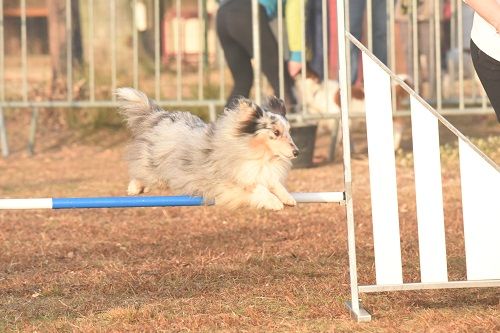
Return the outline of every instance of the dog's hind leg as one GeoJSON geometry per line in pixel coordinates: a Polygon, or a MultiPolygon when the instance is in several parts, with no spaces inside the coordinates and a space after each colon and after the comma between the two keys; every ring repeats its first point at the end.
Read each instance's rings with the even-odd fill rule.
{"type": "Polygon", "coordinates": [[[141,181],[134,178],[134,179],[131,180],[128,185],[127,192],[128,195],[137,195],[143,193],[145,189],[145,187],[143,183],[141,181]]]}
{"type": "Polygon", "coordinates": [[[284,204],[290,206],[296,206],[296,201],[286,189],[280,182],[276,182],[271,185],[270,189],[271,193],[275,194],[280,201],[284,204]]]}

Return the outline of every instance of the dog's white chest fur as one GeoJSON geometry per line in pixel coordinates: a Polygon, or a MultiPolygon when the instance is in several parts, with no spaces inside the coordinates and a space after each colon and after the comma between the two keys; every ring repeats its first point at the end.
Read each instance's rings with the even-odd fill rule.
{"type": "Polygon", "coordinates": [[[257,161],[248,161],[242,164],[238,169],[235,175],[236,179],[237,179],[246,185],[260,184],[268,186],[272,182],[277,180],[280,182],[282,182],[286,176],[288,169],[284,163],[279,161],[271,161],[264,163],[261,161],[255,160],[257,161]]]}

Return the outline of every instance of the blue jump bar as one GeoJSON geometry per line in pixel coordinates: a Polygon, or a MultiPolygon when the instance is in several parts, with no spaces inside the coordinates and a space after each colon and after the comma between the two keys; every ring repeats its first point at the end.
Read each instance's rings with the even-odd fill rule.
{"type": "Polygon", "coordinates": [[[201,206],[205,204],[202,197],[180,196],[138,196],[134,197],[107,197],[73,198],[52,198],[52,209],[91,208],[117,208],[140,207],[155,207],[178,206],[201,206]]]}
{"type": "MultiPolygon", "coordinates": [[[[215,205],[212,201],[205,202],[202,197],[180,196],[127,196],[125,197],[89,197],[67,198],[0,198],[0,210],[6,210],[15,209],[19,210],[38,209],[67,209],[90,208],[118,208],[141,207],[157,207],[180,206],[194,206],[215,205]]],[[[318,192],[300,193],[290,193],[298,203],[345,203],[345,198],[344,192],[318,192]]]]}

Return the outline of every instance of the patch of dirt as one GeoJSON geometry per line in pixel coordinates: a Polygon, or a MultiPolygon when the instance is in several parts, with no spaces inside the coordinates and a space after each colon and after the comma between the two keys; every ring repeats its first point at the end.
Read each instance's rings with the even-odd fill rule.
{"type": "MultiPolygon", "coordinates": [[[[231,211],[218,207],[193,207],[42,211],[0,211],[0,331],[221,331],[280,331],[303,332],[335,331],[414,332],[495,332],[500,328],[499,288],[371,294],[361,294],[363,305],[374,315],[372,323],[356,324],[349,316],[344,303],[350,296],[344,207],[336,204],[303,204],[280,212],[257,211],[250,209],[231,211]]],[[[25,148],[29,118],[17,115],[9,124],[12,154],[8,159],[0,159],[0,197],[57,197],[125,195],[127,172],[123,156],[127,133],[122,130],[101,130],[89,133],[48,126],[40,129],[37,138],[36,155],[30,157],[25,148]]],[[[362,125],[354,129],[355,151],[352,162],[359,277],[360,284],[373,284],[375,279],[368,168],[362,125]]],[[[419,282],[418,244],[416,223],[413,166],[408,161],[411,142],[407,132],[397,159],[399,210],[404,281],[419,282]]],[[[443,161],[443,176],[449,280],[465,279],[465,260],[461,211],[458,162],[457,154],[449,153],[443,161]]],[[[336,161],[308,169],[293,169],[287,182],[290,191],[343,191],[343,168],[338,148],[336,161]]],[[[500,128],[490,117],[472,122],[462,118],[456,121],[468,135],[484,142],[491,158],[499,162],[498,139],[500,128]]],[[[323,160],[328,148],[328,137],[322,137],[317,142],[316,159],[323,160]]],[[[442,144],[450,143],[447,151],[453,152],[453,137],[444,135],[442,144]]]]}

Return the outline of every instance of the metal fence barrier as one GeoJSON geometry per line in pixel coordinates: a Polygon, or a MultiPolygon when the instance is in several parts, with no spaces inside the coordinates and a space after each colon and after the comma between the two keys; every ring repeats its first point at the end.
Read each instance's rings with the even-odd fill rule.
{"type": "MultiPolygon", "coordinates": [[[[0,146],[4,157],[9,153],[6,127],[3,110],[7,108],[28,109],[33,111],[28,148],[33,151],[38,113],[41,108],[112,108],[117,106],[113,90],[120,86],[130,86],[143,90],[162,106],[186,108],[201,107],[207,111],[211,120],[216,119],[217,109],[225,105],[228,88],[231,82],[215,32],[215,19],[217,7],[215,0],[114,0],[105,1],[85,0],[53,0],[29,2],[25,0],[0,0],[0,146]]],[[[442,0],[414,1],[398,0],[387,2],[387,35],[388,67],[395,72],[408,74],[412,78],[416,90],[442,114],[476,114],[493,112],[473,70],[468,55],[467,36],[471,19],[470,10],[459,0],[442,0]]],[[[335,16],[335,0],[307,0],[320,2],[323,9],[321,18],[323,53],[323,75],[326,79],[321,83],[325,98],[323,110],[313,110],[308,102],[305,82],[308,78],[306,62],[306,0],[300,0],[300,23],[302,39],[302,70],[297,80],[302,88],[297,90],[300,111],[290,116],[292,121],[299,122],[330,118],[338,122],[339,111],[335,111],[331,81],[337,79],[335,16]]],[[[254,48],[254,81],[253,98],[260,103],[262,96],[272,93],[261,74],[261,58],[258,20],[255,14],[259,7],[259,0],[252,0],[254,48]]],[[[275,26],[279,53],[278,61],[280,88],[276,94],[284,98],[284,65],[287,55],[286,31],[283,18],[284,8],[282,1],[277,1],[278,18],[270,23],[275,26]]],[[[365,19],[367,49],[373,50],[372,16],[368,14],[365,19]]],[[[336,144],[337,124],[332,133],[332,146],[336,144]]],[[[374,0],[367,0],[367,11],[371,12],[374,0]]],[[[398,111],[395,115],[408,115],[409,111],[398,111]]]]}

